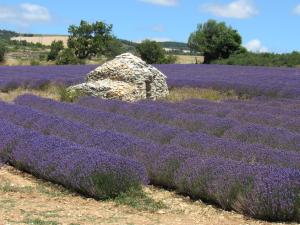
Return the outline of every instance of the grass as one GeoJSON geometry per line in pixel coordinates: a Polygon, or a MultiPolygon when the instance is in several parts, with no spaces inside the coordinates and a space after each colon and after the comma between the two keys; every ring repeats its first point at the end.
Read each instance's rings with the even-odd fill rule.
{"type": "Polygon", "coordinates": [[[10,193],[8,192],[21,193],[32,193],[33,191],[33,187],[29,186],[25,186],[21,187],[20,186],[16,186],[7,181],[4,181],[0,186],[0,191],[3,192],[10,193]]]}
{"type": "Polygon", "coordinates": [[[29,218],[26,219],[22,222],[26,224],[37,225],[58,225],[59,223],[55,221],[48,221],[37,218],[33,219],[29,218]]]}
{"type": "Polygon", "coordinates": [[[55,185],[55,188],[51,187],[55,184],[51,184],[49,185],[45,183],[41,183],[43,184],[38,184],[35,189],[36,189],[37,192],[42,194],[47,195],[50,197],[63,197],[68,195],[72,195],[73,193],[67,189],[59,185],[55,185]]]}
{"type": "Polygon", "coordinates": [[[40,89],[32,89],[20,88],[22,87],[6,92],[0,92],[0,100],[8,102],[11,102],[17,97],[24,94],[31,94],[43,97],[50,98],[56,100],[60,100],[61,98],[60,93],[63,88],[63,87],[51,85],[48,85],[40,89]]]}
{"type": "Polygon", "coordinates": [[[19,186],[15,185],[10,182],[6,180],[0,184],[0,192],[9,193],[32,193],[36,192],[42,194],[47,195],[51,197],[63,197],[73,193],[63,187],[58,185],[55,185],[53,189],[53,184],[49,184],[49,186],[46,182],[40,183],[42,184],[37,184],[37,186],[19,186]]]}
{"type": "Polygon", "coordinates": [[[148,211],[153,212],[157,211],[161,209],[165,209],[167,207],[160,201],[156,201],[154,200],[145,193],[142,189],[138,190],[134,189],[129,191],[125,193],[122,193],[117,197],[114,200],[117,205],[126,205],[131,207],[140,211],[148,211]]]}
{"type": "Polygon", "coordinates": [[[189,99],[206,99],[214,101],[217,101],[227,99],[236,99],[240,98],[233,92],[235,91],[224,92],[216,90],[210,89],[191,88],[187,87],[183,87],[181,88],[174,88],[170,89],[170,94],[164,99],[165,101],[174,102],[178,102],[183,101],[189,99]]]}

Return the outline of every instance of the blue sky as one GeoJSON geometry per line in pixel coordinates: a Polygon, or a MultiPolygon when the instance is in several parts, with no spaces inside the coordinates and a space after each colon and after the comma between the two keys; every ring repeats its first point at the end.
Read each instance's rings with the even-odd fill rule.
{"type": "Polygon", "coordinates": [[[239,31],[243,38],[243,44],[249,49],[253,51],[289,52],[295,50],[300,51],[300,0],[287,0],[283,1],[269,0],[83,0],[0,0],[0,28],[15,30],[22,32],[27,32],[49,34],[67,34],[67,29],[70,24],[78,24],[81,19],[91,21],[101,20],[114,25],[113,31],[117,37],[134,41],[138,41],[148,38],[158,40],[169,40],[186,42],[190,33],[196,29],[196,25],[204,22],[210,19],[215,19],[219,21],[224,21],[239,31]]]}

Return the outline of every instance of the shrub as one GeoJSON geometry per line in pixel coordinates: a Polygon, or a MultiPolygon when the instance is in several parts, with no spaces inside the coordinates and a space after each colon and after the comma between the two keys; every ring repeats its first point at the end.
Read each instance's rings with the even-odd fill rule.
{"type": "Polygon", "coordinates": [[[228,59],[219,59],[212,62],[212,63],[217,64],[237,65],[256,66],[271,66],[269,67],[276,66],[294,67],[300,65],[300,52],[294,52],[285,54],[267,53],[263,53],[243,52],[245,53],[235,54],[231,55],[228,59]]]}
{"type": "Polygon", "coordinates": [[[60,51],[64,49],[64,46],[62,41],[54,41],[51,43],[51,47],[50,47],[51,49],[47,57],[48,62],[50,60],[56,60],[56,58],[57,58],[60,51]]]}
{"type": "Polygon", "coordinates": [[[6,52],[6,48],[4,44],[0,43],[0,62],[3,62],[4,61],[4,57],[6,52]]]}
{"type": "Polygon", "coordinates": [[[166,56],[166,54],[164,50],[157,42],[148,40],[146,40],[137,46],[137,51],[143,60],[149,64],[166,64],[173,63],[176,61],[176,57],[172,56],[166,56]]]}
{"type": "Polygon", "coordinates": [[[67,48],[63,50],[58,54],[56,61],[57,66],[58,65],[75,64],[79,64],[80,62],[80,61],[76,56],[73,49],[67,48]]]}
{"type": "Polygon", "coordinates": [[[36,60],[31,60],[30,63],[31,66],[39,66],[40,64],[40,62],[36,60]]]}

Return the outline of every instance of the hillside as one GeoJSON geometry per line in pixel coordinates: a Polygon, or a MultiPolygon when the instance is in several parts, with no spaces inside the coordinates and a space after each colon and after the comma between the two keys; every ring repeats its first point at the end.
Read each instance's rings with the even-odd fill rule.
{"type": "Polygon", "coordinates": [[[180,49],[183,50],[189,50],[189,48],[187,44],[188,43],[178,42],[159,42],[160,45],[164,48],[180,49]]]}
{"type": "Polygon", "coordinates": [[[19,35],[19,34],[13,31],[3,30],[0,29],[0,39],[6,39],[6,40],[19,35]]]}

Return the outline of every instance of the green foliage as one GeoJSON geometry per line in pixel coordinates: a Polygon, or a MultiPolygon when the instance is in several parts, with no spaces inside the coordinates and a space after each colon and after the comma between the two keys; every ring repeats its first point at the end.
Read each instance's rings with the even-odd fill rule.
{"type": "Polygon", "coordinates": [[[39,218],[31,219],[32,218],[28,218],[22,222],[26,223],[24,224],[39,225],[58,225],[59,223],[55,221],[49,221],[43,220],[39,218]]]}
{"type": "Polygon", "coordinates": [[[76,64],[80,64],[80,60],[76,57],[74,50],[69,48],[67,48],[63,50],[59,52],[59,53],[56,60],[56,64],[59,65],[76,64]]]}
{"type": "Polygon", "coordinates": [[[219,64],[233,65],[266,66],[275,66],[282,67],[280,66],[288,67],[292,67],[299,66],[300,64],[300,52],[295,52],[283,54],[267,53],[261,53],[243,52],[245,53],[231,55],[228,59],[222,59],[213,61],[212,63],[219,64]]]}
{"type": "Polygon", "coordinates": [[[53,41],[51,44],[50,51],[47,57],[48,62],[50,60],[56,60],[56,58],[57,58],[60,51],[64,49],[64,46],[62,41],[53,41]]]}
{"type": "Polygon", "coordinates": [[[107,55],[109,51],[109,47],[113,39],[115,39],[112,34],[112,25],[106,24],[103,22],[96,21],[95,23],[89,23],[82,20],[79,26],[71,25],[68,30],[69,34],[68,47],[75,50],[75,54],[79,59],[83,59],[90,58],[97,55],[107,55]]]}
{"type": "Polygon", "coordinates": [[[58,94],[60,97],[60,101],[65,102],[74,102],[79,98],[85,95],[85,94],[78,90],[71,90],[63,86],[62,86],[58,88],[58,94]]]}
{"type": "Polygon", "coordinates": [[[150,197],[141,189],[130,189],[130,190],[124,193],[122,193],[117,197],[113,200],[118,204],[123,205],[127,205],[140,211],[147,211],[154,212],[161,209],[168,208],[160,201],[156,201],[154,200],[150,197]]]}
{"type": "Polygon", "coordinates": [[[9,182],[7,181],[2,181],[2,183],[0,185],[0,191],[3,192],[10,193],[8,192],[21,193],[32,193],[33,191],[33,187],[29,186],[19,187],[21,186],[15,186],[9,182]]]}
{"type": "Polygon", "coordinates": [[[149,64],[164,64],[173,63],[176,61],[176,57],[172,56],[167,56],[165,51],[163,49],[157,42],[149,40],[145,40],[137,46],[137,52],[140,54],[141,58],[149,64]]]}
{"type": "Polygon", "coordinates": [[[9,40],[10,38],[14,37],[19,36],[19,34],[13,31],[5,30],[0,30],[0,38],[3,39],[9,40]]]}
{"type": "Polygon", "coordinates": [[[4,60],[5,54],[7,50],[4,43],[0,42],[0,62],[3,62],[4,60]]]}
{"type": "Polygon", "coordinates": [[[39,48],[46,49],[50,47],[44,45],[40,43],[31,43],[24,40],[19,41],[15,40],[9,40],[8,43],[11,46],[13,46],[17,48],[18,50],[21,47],[27,47],[33,49],[41,49],[39,48]]]}
{"type": "Polygon", "coordinates": [[[188,42],[189,47],[192,51],[199,52],[203,53],[205,58],[203,63],[209,63],[213,60],[227,58],[232,54],[240,50],[242,41],[240,34],[235,30],[228,26],[223,22],[219,23],[214,20],[210,20],[205,23],[197,25],[197,30],[190,35],[188,42]]]}
{"type": "Polygon", "coordinates": [[[176,56],[172,55],[166,55],[165,60],[162,62],[165,64],[172,64],[176,62],[177,58],[176,56]]]}
{"type": "Polygon", "coordinates": [[[126,52],[126,49],[124,49],[123,43],[118,40],[114,38],[110,40],[108,40],[107,45],[107,46],[105,54],[108,58],[114,58],[116,56],[121,54],[122,53],[126,52]]]}
{"type": "Polygon", "coordinates": [[[131,190],[136,191],[134,190],[139,190],[142,188],[141,187],[138,181],[134,181],[128,177],[128,179],[124,177],[124,179],[119,179],[121,178],[117,175],[112,173],[110,174],[106,174],[94,173],[96,174],[90,178],[95,186],[95,195],[102,199],[106,199],[115,198],[121,194],[121,193],[125,193],[131,190]]]}
{"type": "Polygon", "coordinates": [[[31,60],[30,63],[31,66],[39,66],[40,64],[41,63],[37,60],[31,60]]]}
{"type": "Polygon", "coordinates": [[[229,99],[237,99],[240,97],[233,90],[229,91],[223,91],[211,89],[194,88],[188,87],[181,87],[179,88],[172,88],[169,90],[170,94],[162,100],[164,101],[173,102],[181,102],[190,99],[207,99],[213,101],[217,101],[229,99]]]}

